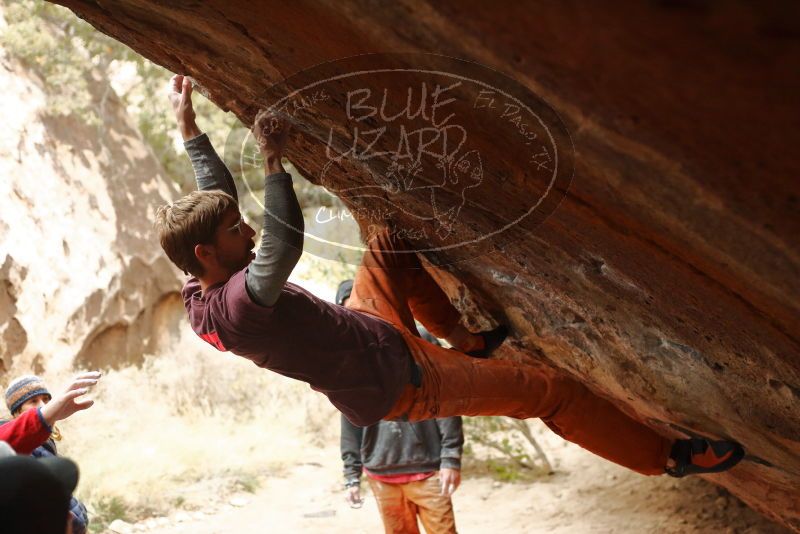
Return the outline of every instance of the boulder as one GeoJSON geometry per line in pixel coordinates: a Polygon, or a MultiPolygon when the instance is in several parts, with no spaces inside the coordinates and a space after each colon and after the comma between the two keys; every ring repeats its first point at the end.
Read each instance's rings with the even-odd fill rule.
{"type": "Polygon", "coordinates": [[[0,107],[5,124],[0,135],[0,350],[0,372],[57,371],[73,367],[100,368],[139,362],[145,352],[156,352],[159,343],[168,344],[183,314],[180,296],[180,278],[157,244],[151,222],[158,206],[179,195],[177,188],[164,177],[158,164],[108,83],[96,76],[90,85],[94,105],[105,107],[102,124],[92,125],[74,116],[54,116],[48,112],[47,88],[37,76],[8,56],[0,62],[0,89],[4,95],[0,107]]]}
{"type": "MultiPolygon", "coordinates": [[[[775,520],[800,531],[800,251],[800,159],[795,155],[800,119],[800,5],[786,1],[747,4],[667,2],[504,2],[403,0],[398,2],[152,2],[144,0],[59,0],[91,24],[172,71],[189,74],[216,103],[250,125],[259,109],[290,101],[279,110],[294,119],[296,131],[289,158],[308,179],[335,191],[363,222],[374,218],[406,233],[474,328],[506,321],[513,331],[502,356],[548,364],[563,369],[667,435],[698,433],[735,439],[746,446],[749,457],[732,472],[709,477],[775,520]],[[386,139],[375,141],[409,94],[427,80],[428,98],[457,74],[462,83],[452,93],[472,148],[416,170],[386,139]],[[354,139],[362,157],[340,158],[354,139]],[[384,90],[392,96],[387,113],[377,112],[384,90]],[[345,58],[373,52],[404,53],[399,56],[345,58]],[[472,64],[418,54],[426,52],[467,60],[472,64]],[[544,208],[520,219],[544,197],[544,208]]],[[[440,137],[446,121],[423,113],[407,123],[434,122],[440,137]]]]}

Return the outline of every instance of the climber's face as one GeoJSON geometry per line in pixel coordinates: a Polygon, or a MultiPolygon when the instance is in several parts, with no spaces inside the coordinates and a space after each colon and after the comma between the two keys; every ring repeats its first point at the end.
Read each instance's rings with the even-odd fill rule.
{"type": "Polygon", "coordinates": [[[15,418],[24,413],[28,410],[34,408],[40,408],[44,406],[50,400],[50,396],[42,394],[43,395],[37,395],[27,400],[19,407],[17,411],[14,415],[15,418]]]}
{"type": "Polygon", "coordinates": [[[254,241],[255,231],[242,218],[240,213],[238,209],[229,211],[225,214],[215,234],[213,243],[206,245],[197,245],[195,253],[207,272],[226,274],[228,277],[245,268],[255,257],[254,249],[255,245],[254,241]]]}

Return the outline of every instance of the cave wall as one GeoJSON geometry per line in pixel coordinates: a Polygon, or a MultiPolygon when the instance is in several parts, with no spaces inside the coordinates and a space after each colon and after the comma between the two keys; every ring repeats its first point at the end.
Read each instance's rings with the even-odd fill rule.
{"type": "Polygon", "coordinates": [[[0,56],[0,114],[5,122],[0,137],[0,383],[5,384],[18,373],[67,371],[74,368],[94,369],[138,363],[144,355],[169,344],[170,331],[177,333],[176,320],[185,313],[178,294],[182,280],[155,241],[151,220],[158,206],[179,195],[176,187],[164,177],[158,164],[107,81],[91,74],[92,105],[103,107],[101,124],[90,124],[75,116],[54,116],[48,110],[48,86],[30,69],[5,53],[0,56]]]}
{"type": "MultiPolygon", "coordinates": [[[[711,2],[502,2],[405,0],[398,2],[175,2],[62,0],[58,2],[155,62],[193,77],[216,103],[250,124],[259,108],[273,104],[270,86],[326,61],[373,52],[431,52],[478,62],[516,80],[560,115],[574,150],[574,174],[556,210],[537,226],[504,233],[468,261],[455,262],[447,249],[428,255],[447,291],[464,308],[467,325],[507,321],[514,331],[504,357],[542,360],[565,370],[669,435],[690,431],[736,439],[746,446],[750,456],[732,472],[710,477],[770,517],[800,531],[800,407],[799,312],[800,159],[795,155],[800,123],[800,6],[787,0],[754,4],[711,2]]],[[[289,156],[302,171],[321,166],[328,131],[347,121],[343,114],[318,115],[300,125],[289,156]]],[[[462,207],[457,232],[486,231],[503,220],[506,203],[489,199],[462,207]]],[[[479,140],[484,161],[504,161],[508,156],[503,130],[488,125],[479,140]]],[[[331,180],[369,186],[375,179],[370,169],[387,163],[378,159],[331,180]]],[[[509,201],[532,194],[526,182],[501,183],[487,179],[509,201]]],[[[397,193],[411,205],[422,200],[411,191],[397,193]]],[[[400,217],[397,226],[425,226],[400,217]]],[[[342,194],[350,206],[360,201],[342,194]]]]}

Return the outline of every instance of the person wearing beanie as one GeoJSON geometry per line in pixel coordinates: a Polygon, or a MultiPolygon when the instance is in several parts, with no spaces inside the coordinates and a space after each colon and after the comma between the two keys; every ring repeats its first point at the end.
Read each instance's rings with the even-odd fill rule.
{"type": "Polygon", "coordinates": [[[25,403],[33,398],[41,396],[45,403],[49,401],[52,397],[42,379],[34,375],[26,375],[16,379],[10,384],[5,393],[6,404],[11,414],[15,414],[21,407],[25,403]]]}
{"type": "MultiPolygon", "coordinates": [[[[5,392],[5,401],[13,419],[0,421],[0,441],[5,441],[19,454],[45,459],[58,457],[55,441],[62,439],[55,426],[56,422],[67,418],[78,411],[86,410],[93,405],[93,400],[82,398],[100,378],[100,372],[88,372],[77,376],[61,394],[53,397],[40,377],[33,375],[26,375],[13,380],[5,392]]],[[[72,496],[69,502],[69,512],[73,534],[85,534],[88,524],[88,514],[83,504],[72,496]]]]}

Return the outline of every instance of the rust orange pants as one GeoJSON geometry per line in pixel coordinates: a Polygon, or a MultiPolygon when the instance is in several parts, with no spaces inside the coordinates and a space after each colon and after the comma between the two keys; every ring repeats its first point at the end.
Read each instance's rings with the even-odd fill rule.
{"type": "Polygon", "coordinates": [[[453,416],[508,416],[518,418],[540,418],[560,436],[602,457],[643,474],[663,475],[672,442],[623,412],[606,399],[598,396],[580,383],[551,369],[507,360],[471,358],[457,351],[434,345],[420,338],[414,322],[414,317],[437,337],[446,337],[458,323],[460,316],[445,294],[422,266],[414,251],[387,231],[373,238],[358,270],[348,307],[377,316],[393,324],[402,334],[414,359],[422,371],[422,386],[417,388],[409,384],[385,420],[406,416],[411,421],[453,416]]]}
{"type": "Polygon", "coordinates": [[[372,490],[377,502],[386,534],[419,534],[417,516],[423,524],[426,534],[456,534],[454,514],[450,497],[440,495],[440,484],[439,477],[435,475],[426,479],[402,484],[392,484],[383,482],[367,477],[372,490]]]}

